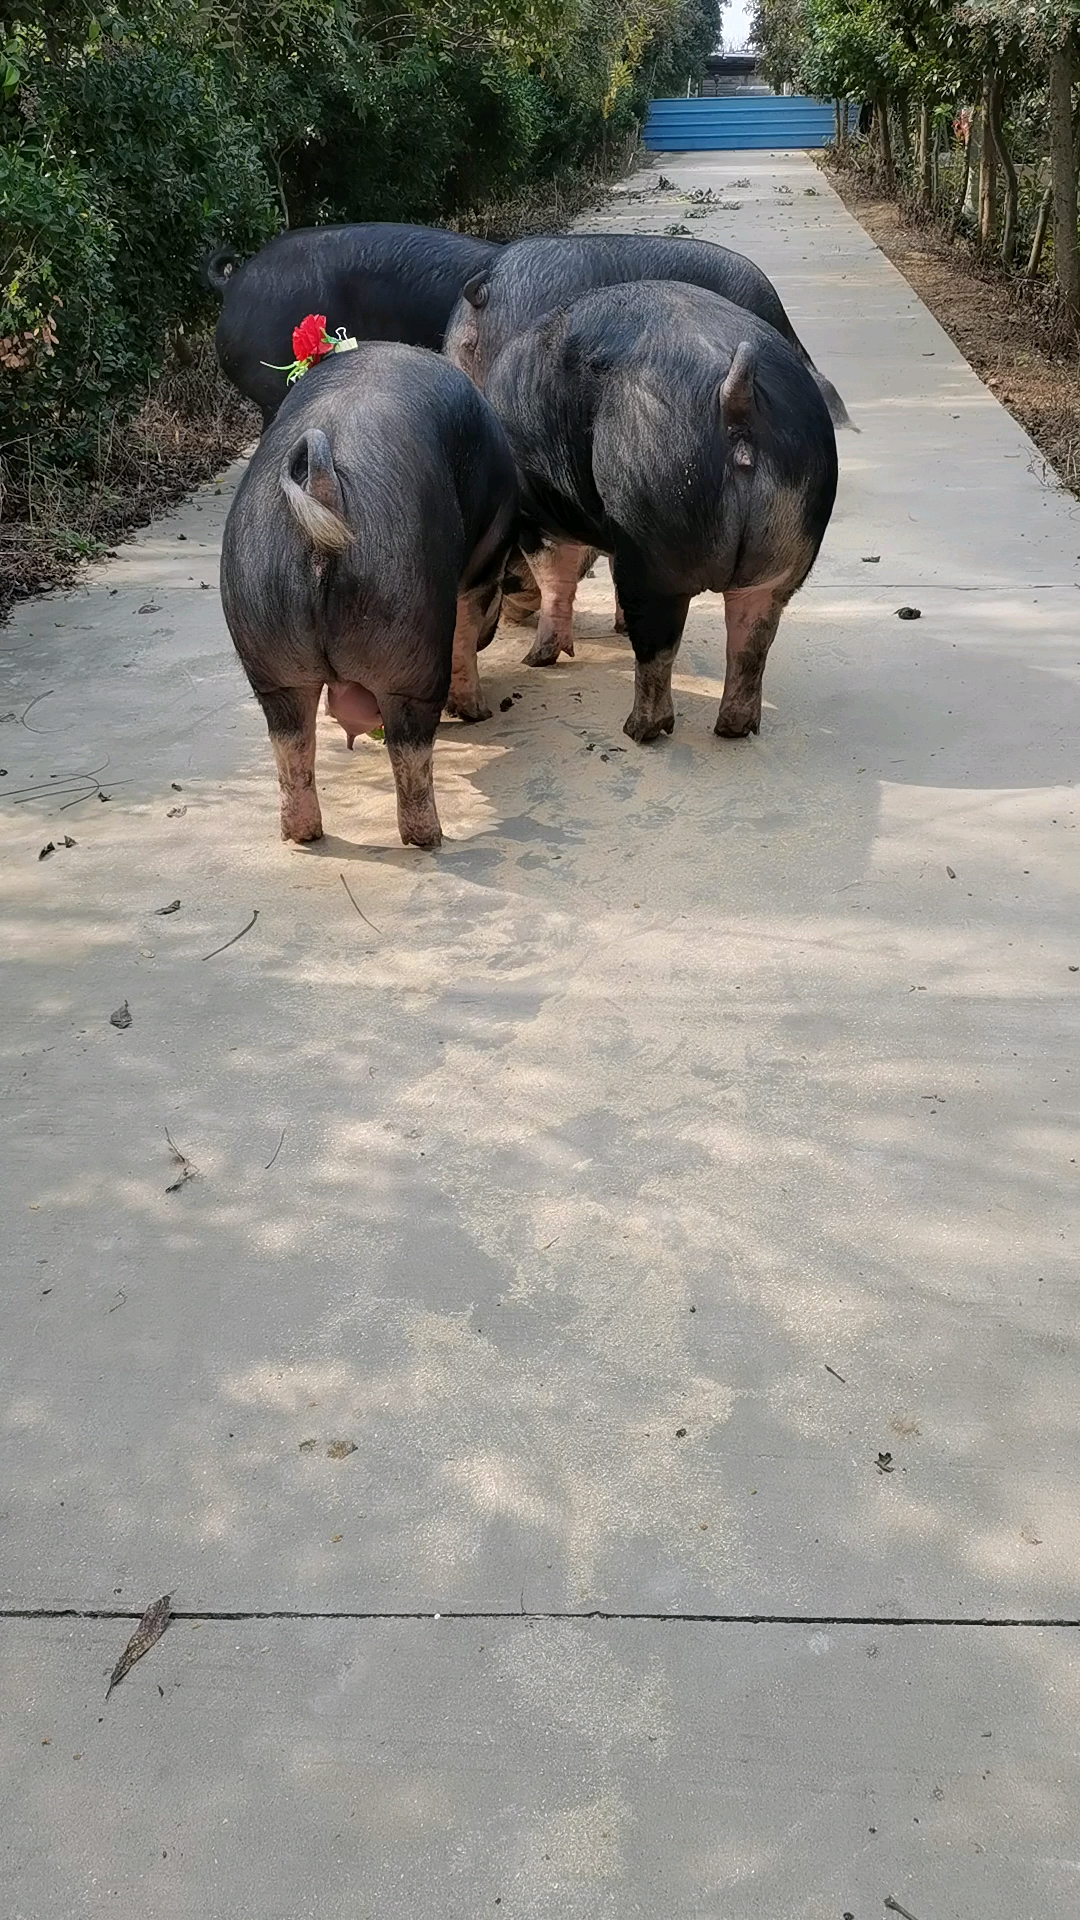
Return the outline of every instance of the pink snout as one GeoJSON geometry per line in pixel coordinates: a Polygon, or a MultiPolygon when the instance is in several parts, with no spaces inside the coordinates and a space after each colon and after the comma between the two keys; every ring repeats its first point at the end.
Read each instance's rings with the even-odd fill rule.
{"type": "Polygon", "coordinates": [[[356,735],[374,730],[382,724],[381,715],[376,700],[367,688],[356,682],[329,683],[327,687],[327,711],[343,727],[350,750],[356,735]]]}

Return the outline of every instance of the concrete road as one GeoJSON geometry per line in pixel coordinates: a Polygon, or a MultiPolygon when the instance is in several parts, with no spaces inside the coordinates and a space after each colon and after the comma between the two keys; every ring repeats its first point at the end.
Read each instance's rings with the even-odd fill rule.
{"type": "Polygon", "coordinates": [[[384,752],[322,735],[323,844],[283,849],[265,730],[234,663],[215,592],[220,532],[239,469],[136,540],[77,592],[24,606],[0,636],[3,1017],[2,1664],[0,1885],[18,1918],[477,1920],[881,1920],[887,1894],[920,1920],[1039,1920],[1080,1907],[1076,1717],[1080,1702],[1080,1406],[1076,1320],[1080,935],[1077,911],[1080,510],[803,155],[674,156],[628,189],[593,226],[687,230],[746,250],[774,277],[802,336],[851,407],[838,508],[816,572],[781,624],[758,740],[713,738],[724,660],[720,601],[696,602],[679,662],[675,737],[643,751],[622,736],[633,676],[603,565],[582,592],[577,659],[545,674],[521,666],[522,632],[507,628],[482,662],[495,719],[444,727],[435,772],[447,843],[436,858],[400,848],[384,752]],[[145,1604],[167,1590],[180,1617],[104,1704],[106,1679],[145,1604]]]}

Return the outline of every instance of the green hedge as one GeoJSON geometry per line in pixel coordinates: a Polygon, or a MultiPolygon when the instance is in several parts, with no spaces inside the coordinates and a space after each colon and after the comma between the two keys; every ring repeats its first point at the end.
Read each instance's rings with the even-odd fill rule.
{"type": "Polygon", "coordinates": [[[415,0],[410,9],[361,0],[128,0],[122,12],[96,11],[83,0],[19,0],[0,25],[0,459],[8,491],[28,464],[93,471],[102,440],[138,401],[161,366],[169,335],[213,312],[198,273],[202,257],[222,242],[246,256],[282,225],[359,219],[454,220],[486,201],[588,164],[602,145],[630,132],[655,86],[683,82],[719,39],[719,0],[415,0]]]}

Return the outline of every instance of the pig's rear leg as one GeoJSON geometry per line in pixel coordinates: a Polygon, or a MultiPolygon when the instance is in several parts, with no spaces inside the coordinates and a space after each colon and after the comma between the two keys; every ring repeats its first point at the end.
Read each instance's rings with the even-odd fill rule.
{"type": "Polygon", "coordinates": [[[491,637],[497,623],[502,584],[498,579],[467,591],[458,597],[450,685],[445,711],[451,716],[469,722],[479,722],[491,718],[491,709],[485,704],[477,666],[477,652],[491,637]]]}
{"type": "Polygon", "coordinates": [[[524,663],[533,666],[555,666],[562,651],[572,658],[574,653],[572,622],[574,599],[584,560],[590,550],[580,544],[564,542],[557,544],[546,544],[527,554],[528,564],[540,589],[541,603],[535,642],[524,658],[524,663]]]}
{"type": "Polygon", "coordinates": [[[395,781],[399,832],[403,844],[434,850],[442,844],[442,833],[435,802],[433,779],[433,754],[436,731],[441,717],[442,702],[411,699],[387,694],[381,696],[379,703],[383,719],[385,740],[395,781]]]}
{"type": "MultiPolygon", "coordinates": [[[[618,589],[616,585],[615,590],[614,623],[614,630],[618,633],[624,633],[628,632],[625,614],[619,598],[618,589]]],[[[615,567],[614,558],[609,562],[614,585],[615,567]]]]}
{"type": "Polygon", "coordinates": [[[530,567],[522,552],[515,550],[509,555],[503,585],[502,617],[512,624],[524,625],[534,619],[540,610],[541,596],[530,567]]]}
{"type": "Polygon", "coordinates": [[[672,733],[674,724],[674,709],[671,691],[671,673],[687,616],[690,597],[662,595],[638,586],[620,565],[617,586],[635,656],[635,691],[633,708],[624,726],[624,732],[641,745],[657,739],[661,732],[672,733]]]}
{"type": "MultiPolygon", "coordinates": [[[[509,557],[504,578],[501,617],[511,624],[526,624],[538,615],[541,604],[541,594],[529,562],[521,550],[514,550],[509,557]]],[[[585,577],[596,561],[598,549],[582,548],[579,566],[579,579],[585,577]]]]}
{"type": "Polygon", "coordinates": [[[321,837],[323,830],[314,773],[317,713],[321,686],[280,690],[256,696],[264,713],[277,766],[280,791],[282,839],[308,843],[321,837]]]}
{"type": "Polygon", "coordinates": [[[724,594],[727,637],[725,685],[714,732],[723,737],[739,737],[758,732],[761,718],[763,673],[768,652],[776,633],[780,615],[790,595],[789,591],[768,586],[757,588],[731,589],[724,594]]]}

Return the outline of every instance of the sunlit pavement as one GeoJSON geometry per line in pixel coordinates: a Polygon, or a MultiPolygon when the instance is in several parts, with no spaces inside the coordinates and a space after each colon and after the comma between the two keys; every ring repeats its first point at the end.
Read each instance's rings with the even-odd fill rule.
{"type": "Polygon", "coordinates": [[[4,1306],[0,1587],[0,1885],[17,1920],[479,1920],[882,1920],[887,1894],[919,1920],[1042,1920],[1080,1905],[1077,1309],[1080,627],[1078,506],[804,155],[670,155],[586,226],[687,230],[754,255],[851,411],[837,511],[815,574],[780,626],[757,740],[712,736],[723,671],[722,603],[695,602],[679,662],[675,737],[643,751],[622,735],[633,675],[603,563],[581,593],[577,658],[546,674],[518,664],[530,637],[508,627],[480,662],[495,719],[443,728],[435,775],[447,844],[434,858],[399,846],[386,755],[320,722],[324,843],[283,849],[266,731],[233,660],[216,593],[219,536],[239,469],[139,537],[78,592],[25,605],[0,634],[4,1306]],[[168,1591],[178,1618],[104,1703],[108,1676],[145,1605],[168,1591]]]}

